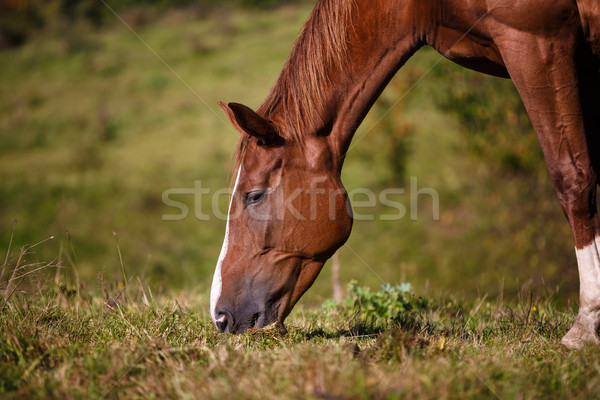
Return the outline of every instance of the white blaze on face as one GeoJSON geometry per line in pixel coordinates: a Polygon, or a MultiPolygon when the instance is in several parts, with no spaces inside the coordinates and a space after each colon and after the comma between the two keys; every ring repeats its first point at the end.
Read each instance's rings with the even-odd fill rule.
{"type": "Polygon", "coordinates": [[[600,300],[600,237],[596,237],[595,241],[581,249],[576,249],[577,258],[579,270],[580,284],[580,307],[597,307],[600,300]]]}
{"type": "Polygon", "coordinates": [[[240,177],[241,167],[237,170],[237,176],[229,205],[225,235],[220,255],[219,256],[211,287],[210,302],[210,311],[213,322],[216,322],[216,316],[215,311],[217,303],[220,297],[222,287],[221,266],[223,261],[226,256],[228,250],[229,234],[229,229],[231,206],[233,201],[233,197],[236,191],[240,177]]]}

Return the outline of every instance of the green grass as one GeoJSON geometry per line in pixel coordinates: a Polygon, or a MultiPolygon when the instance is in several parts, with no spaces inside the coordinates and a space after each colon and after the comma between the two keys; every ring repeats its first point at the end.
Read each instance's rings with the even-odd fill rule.
{"type": "Polygon", "coordinates": [[[120,283],[110,285],[100,276],[97,289],[76,293],[42,279],[43,273],[29,275],[28,284],[2,302],[0,325],[0,392],[3,398],[110,398],[297,399],[389,399],[412,398],[435,399],[493,398],[588,399],[600,395],[599,355],[595,347],[573,352],[562,347],[558,342],[574,319],[574,314],[556,311],[551,298],[539,299],[531,296],[515,302],[483,298],[470,301],[448,295],[418,297],[403,287],[374,291],[358,286],[349,287],[349,298],[341,305],[296,309],[287,320],[288,333],[282,336],[274,326],[236,336],[218,334],[207,313],[207,298],[187,292],[155,294],[143,280],[135,279],[124,289],[120,283]]]}

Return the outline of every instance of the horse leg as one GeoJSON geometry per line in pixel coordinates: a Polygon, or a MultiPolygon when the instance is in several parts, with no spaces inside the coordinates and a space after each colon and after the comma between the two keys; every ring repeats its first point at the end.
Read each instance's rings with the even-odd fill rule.
{"type": "Polygon", "coordinates": [[[563,345],[572,348],[579,348],[586,343],[600,343],[598,336],[598,327],[600,323],[600,224],[597,209],[597,186],[599,182],[600,142],[600,119],[597,114],[600,109],[600,83],[597,70],[593,68],[589,70],[579,69],[579,87],[584,119],[584,124],[587,147],[592,172],[588,174],[587,186],[580,193],[579,220],[571,223],[572,230],[579,228],[582,239],[574,241],[578,264],[580,283],[580,302],[578,315],[574,324],[562,340],[563,345]]]}
{"type": "Polygon", "coordinates": [[[597,331],[600,320],[600,226],[596,205],[596,190],[598,178],[590,150],[590,141],[600,135],[596,121],[588,112],[584,102],[588,94],[586,74],[577,69],[578,43],[569,31],[558,32],[556,37],[544,39],[517,30],[503,34],[498,45],[507,69],[521,96],[538,135],[550,174],[564,212],[570,224],[576,250],[580,280],[580,305],[576,321],[561,342],[569,348],[578,348],[587,343],[600,344],[597,331]]]}

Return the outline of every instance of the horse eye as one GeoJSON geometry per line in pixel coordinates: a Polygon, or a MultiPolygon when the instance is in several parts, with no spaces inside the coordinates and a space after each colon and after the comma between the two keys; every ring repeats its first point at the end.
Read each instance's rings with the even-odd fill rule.
{"type": "Polygon", "coordinates": [[[253,190],[255,191],[248,192],[245,197],[245,203],[248,207],[248,205],[252,205],[258,203],[265,196],[266,192],[266,190],[253,190]]]}

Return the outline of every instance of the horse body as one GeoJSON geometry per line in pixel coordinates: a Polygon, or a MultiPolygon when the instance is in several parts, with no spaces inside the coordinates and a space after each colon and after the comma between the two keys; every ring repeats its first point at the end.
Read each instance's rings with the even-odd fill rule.
{"type": "Polygon", "coordinates": [[[563,341],[566,346],[577,347],[586,342],[599,342],[596,330],[600,322],[600,226],[596,205],[599,164],[600,119],[596,116],[600,105],[600,84],[598,80],[600,5],[594,0],[557,0],[550,6],[542,0],[459,0],[441,2],[430,0],[320,0],[307,21],[277,82],[263,105],[255,112],[242,105],[220,103],[240,133],[238,182],[230,206],[237,218],[228,220],[228,232],[215,277],[220,286],[211,293],[211,315],[220,330],[236,332],[277,321],[281,325],[295,303],[314,281],[325,261],[349,236],[352,220],[340,174],[346,152],[357,128],[385,86],[402,65],[423,45],[430,45],[449,59],[465,67],[489,74],[513,79],[538,135],[557,194],[572,229],[579,267],[581,288],[579,317],[563,341]]]}

